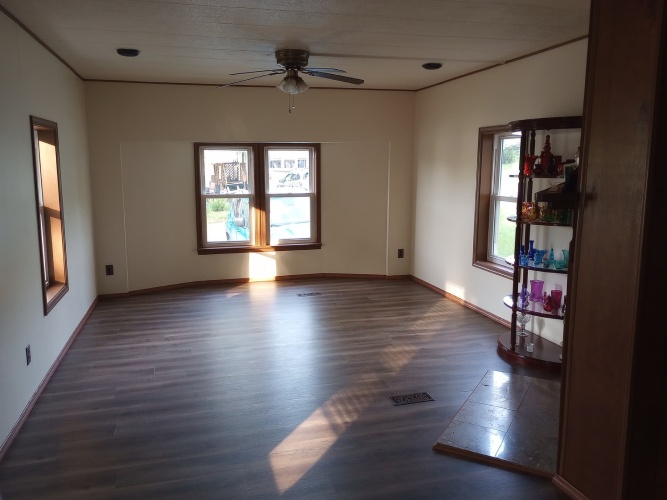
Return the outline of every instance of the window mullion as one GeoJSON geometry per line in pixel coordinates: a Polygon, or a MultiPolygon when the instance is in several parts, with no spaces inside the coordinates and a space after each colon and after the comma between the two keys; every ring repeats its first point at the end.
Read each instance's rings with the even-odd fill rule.
{"type": "Polygon", "coordinates": [[[253,158],[254,186],[255,190],[254,195],[255,210],[254,211],[255,237],[255,245],[260,246],[267,246],[268,239],[267,232],[266,188],[265,175],[265,156],[263,147],[259,144],[253,144],[253,158]]]}

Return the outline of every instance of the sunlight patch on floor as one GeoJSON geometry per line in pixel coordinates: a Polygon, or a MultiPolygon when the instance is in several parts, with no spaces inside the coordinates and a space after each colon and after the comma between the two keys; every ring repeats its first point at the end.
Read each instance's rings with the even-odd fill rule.
{"type": "MultiPolygon", "coordinates": [[[[269,459],[278,491],[282,494],[291,488],[312,469],[354,421],[358,419],[374,398],[385,395],[388,386],[376,375],[370,372],[366,378],[362,376],[355,387],[336,393],[317,409],[277,446],[269,453],[269,459]]],[[[416,356],[420,349],[407,341],[397,341],[384,349],[381,354],[384,366],[393,374],[397,374],[416,356]]],[[[418,331],[432,321],[425,313],[424,318],[412,324],[409,330],[418,331]]]]}
{"type": "Polygon", "coordinates": [[[274,449],[269,453],[269,458],[277,488],[281,494],[287,491],[301,479],[322,457],[355,420],[359,418],[372,399],[380,395],[385,387],[379,379],[366,379],[358,387],[340,392],[334,395],[317,409],[274,449]]]}

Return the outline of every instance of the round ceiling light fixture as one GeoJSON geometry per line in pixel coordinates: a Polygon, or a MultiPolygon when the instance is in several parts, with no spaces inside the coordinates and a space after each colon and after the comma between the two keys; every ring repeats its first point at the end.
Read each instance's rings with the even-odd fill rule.
{"type": "Polygon", "coordinates": [[[436,70],[441,68],[442,66],[442,64],[437,62],[430,62],[422,65],[423,68],[427,70],[436,70]]]}
{"type": "Polygon", "coordinates": [[[117,54],[124,57],[134,57],[138,56],[140,52],[138,49],[130,48],[120,48],[116,50],[117,54]]]}

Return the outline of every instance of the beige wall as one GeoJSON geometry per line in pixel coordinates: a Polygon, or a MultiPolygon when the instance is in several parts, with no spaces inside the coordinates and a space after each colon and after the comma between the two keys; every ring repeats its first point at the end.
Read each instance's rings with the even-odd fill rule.
{"type": "MultiPolygon", "coordinates": [[[[471,267],[475,203],[478,129],[484,126],[502,125],[514,120],[554,116],[582,115],[587,42],[580,41],[575,43],[417,93],[415,135],[414,254],[412,274],[502,318],[510,319],[510,311],[502,305],[502,297],[511,292],[511,280],[471,267]]],[[[562,322],[539,319],[533,326],[550,339],[559,342],[562,337],[562,322]]]]}
{"type": "Polygon", "coordinates": [[[342,273],[403,275],[409,272],[414,113],[415,93],[311,89],[296,97],[296,108],[291,115],[287,113],[287,95],[273,88],[216,87],[86,82],[86,97],[90,142],[96,240],[98,290],[101,295],[193,281],[238,278],[266,279],[273,276],[319,273],[342,273]],[[193,141],[209,142],[278,142],[301,141],[322,143],[322,250],[255,254],[196,255],[193,141]],[[115,276],[104,276],[104,264],[114,264],[115,276]],[[406,248],[406,259],[397,259],[397,248],[406,248]]]}
{"type": "Polygon", "coordinates": [[[91,206],[83,83],[61,63],[6,16],[0,12],[0,256],[0,273],[3,283],[0,293],[0,445],[4,442],[28,402],[96,296],[94,277],[91,206]],[[60,157],[70,290],[46,318],[43,313],[40,266],[30,128],[30,114],[57,122],[59,129],[60,157]],[[24,348],[31,344],[32,363],[27,367],[24,348]]]}

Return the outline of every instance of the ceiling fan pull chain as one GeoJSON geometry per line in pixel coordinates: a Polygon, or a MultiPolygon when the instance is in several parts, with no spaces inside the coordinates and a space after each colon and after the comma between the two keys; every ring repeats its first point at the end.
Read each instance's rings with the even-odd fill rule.
{"type": "Polygon", "coordinates": [[[288,113],[291,114],[292,114],[292,110],[295,109],[294,100],[294,94],[288,94],[288,113]]]}

